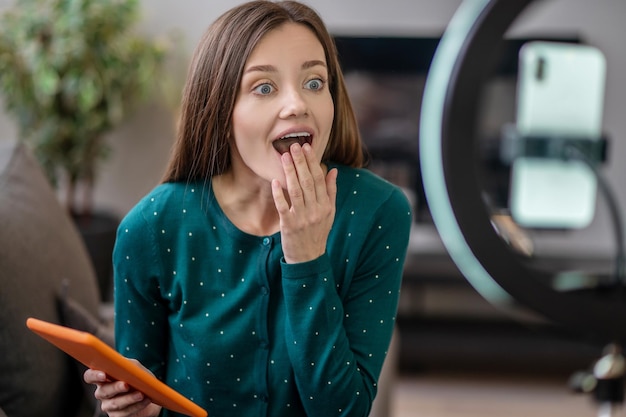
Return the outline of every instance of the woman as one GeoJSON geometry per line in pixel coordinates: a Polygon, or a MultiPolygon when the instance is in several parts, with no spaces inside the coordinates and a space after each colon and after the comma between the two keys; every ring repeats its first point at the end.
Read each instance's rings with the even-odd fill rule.
{"type": "MultiPolygon", "coordinates": [[[[410,206],[401,190],[364,169],[360,138],[331,38],[316,12],[299,3],[256,1],[230,9],[209,28],[196,49],[184,91],[178,137],[164,181],[131,210],[120,225],[114,255],[115,278],[116,346],[121,353],[137,360],[165,382],[215,416],[367,416],[376,392],[376,384],[392,334],[411,220],[410,206]]],[[[97,385],[95,394],[110,417],[172,415],[121,382],[110,383],[100,370],[87,370],[84,380],[97,385]]]]}

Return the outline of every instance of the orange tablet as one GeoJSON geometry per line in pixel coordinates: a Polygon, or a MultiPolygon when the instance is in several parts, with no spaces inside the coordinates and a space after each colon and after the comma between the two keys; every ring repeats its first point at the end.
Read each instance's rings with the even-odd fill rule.
{"type": "Polygon", "coordinates": [[[207,412],[187,398],[162,382],[150,373],[132,361],[126,358],[92,334],[33,318],[28,318],[26,324],[29,329],[64,351],[89,368],[103,371],[112,379],[124,381],[137,390],[143,393],[155,403],[173,411],[193,417],[207,417],[207,412]]]}

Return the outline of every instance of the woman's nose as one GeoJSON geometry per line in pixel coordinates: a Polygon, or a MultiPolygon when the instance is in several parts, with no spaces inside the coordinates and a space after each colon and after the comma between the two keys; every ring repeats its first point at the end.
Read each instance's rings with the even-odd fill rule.
{"type": "Polygon", "coordinates": [[[281,118],[297,117],[305,115],[308,113],[308,106],[306,101],[301,92],[294,89],[290,89],[284,93],[283,104],[280,115],[281,118]]]}

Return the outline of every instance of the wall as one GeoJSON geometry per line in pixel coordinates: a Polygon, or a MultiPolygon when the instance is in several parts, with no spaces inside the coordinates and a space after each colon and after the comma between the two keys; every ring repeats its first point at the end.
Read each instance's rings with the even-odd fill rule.
{"type": "MultiPolygon", "coordinates": [[[[605,117],[605,126],[612,139],[610,160],[606,166],[606,172],[622,203],[626,208],[626,187],[620,179],[626,177],[626,167],[618,162],[626,158],[626,148],[623,137],[626,133],[626,117],[622,114],[626,108],[626,64],[623,41],[626,33],[622,20],[626,13],[626,3],[622,0],[554,0],[540,3],[528,10],[518,21],[512,31],[515,36],[535,33],[578,34],[604,51],[608,60],[608,72],[605,117]]],[[[167,107],[157,103],[144,106],[132,119],[108,136],[114,151],[113,157],[104,168],[96,189],[96,205],[122,215],[144,194],[158,182],[166,162],[174,133],[174,119],[167,107]]],[[[383,2],[376,0],[308,0],[309,4],[318,10],[332,31],[337,34],[385,34],[439,36],[461,0],[390,0],[383,2]]],[[[239,1],[231,0],[187,0],[179,2],[168,0],[142,0],[144,18],[140,30],[155,35],[162,35],[173,29],[182,33],[181,56],[188,56],[208,24],[220,14],[239,1]]],[[[560,234],[547,234],[535,236],[539,249],[545,252],[599,254],[611,253],[613,247],[612,226],[607,218],[606,208],[600,198],[597,218],[588,229],[574,233],[560,234]]],[[[425,227],[419,230],[415,242],[417,246],[438,247],[439,243],[433,230],[425,227]]],[[[8,116],[0,110],[0,140],[16,136],[15,126],[8,116]]],[[[0,0],[0,10],[13,4],[15,0],[0,0]]]]}
{"type": "MultiPolygon", "coordinates": [[[[121,131],[113,135],[112,142],[116,148],[115,158],[108,166],[100,181],[97,197],[100,204],[109,206],[121,213],[125,212],[140,195],[149,190],[162,173],[173,134],[172,119],[167,117],[159,106],[151,106],[121,131]],[[121,189],[118,184],[125,184],[121,189]]],[[[441,33],[460,1],[446,1],[444,7],[435,0],[422,1],[404,0],[394,0],[394,7],[386,7],[384,2],[351,0],[338,2],[331,0],[310,0],[309,4],[318,10],[334,33],[365,34],[375,32],[379,33],[416,35],[434,33],[441,33]],[[422,3],[423,11],[417,6],[422,3]]],[[[155,35],[161,35],[170,31],[181,31],[183,38],[182,48],[186,50],[182,55],[189,56],[207,26],[222,13],[239,2],[231,0],[217,0],[209,2],[201,0],[188,0],[183,3],[166,0],[144,0],[144,21],[141,29],[155,35]]]]}

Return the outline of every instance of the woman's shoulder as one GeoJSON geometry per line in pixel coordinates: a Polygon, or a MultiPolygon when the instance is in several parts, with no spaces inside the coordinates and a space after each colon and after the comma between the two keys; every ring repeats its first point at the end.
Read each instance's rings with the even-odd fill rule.
{"type": "Polygon", "coordinates": [[[155,187],[139,200],[133,208],[125,216],[128,220],[141,218],[146,219],[154,219],[166,217],[170,214],[175,213],[180,214],[186,212],[188,207],[197,207],[199,199],[206,198],[209,191],[200,183],[170,182],[160,184],[155,187]]]}
{"type": "Polygon", "coordinates": [[[372,171],[366,168],[355,168],[344,165],[330,163],[329,168],[338,168],[338,177],[337,181],[339,186],[351,189],[360,189],[367,190],[380,196],[380,193],[387,194],[393,194],[397,193],[404,194],[403,189],[397,185],[378,175],[372,171]]]}
{"type": "Polygon", "coordinates": [[[356,168],[343,165],[330,163],[328,167],[338,169],[337,185],[338,189],[338,199],[351,200],[358,200],[361,205],[366,205],[373,209],[378,206],[385,205],[395,206],[399,210],[403,210],[410,211],[410,204],[406,192],[399,185],[394,184],[366,168],[356,168]]]}

